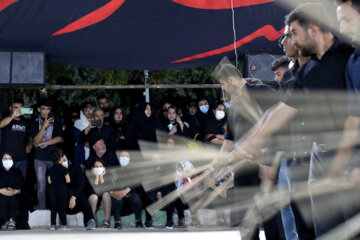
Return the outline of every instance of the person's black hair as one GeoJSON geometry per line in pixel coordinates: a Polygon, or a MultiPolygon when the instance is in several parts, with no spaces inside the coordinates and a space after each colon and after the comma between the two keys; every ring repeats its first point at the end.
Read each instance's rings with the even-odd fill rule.
{"type": "Polygon", "coordinates": [[[87,105],[91,105],[93,108],[93,104],[90,102],[86,102],[81,105],[81,110],[83,110],[87,105]]]}
{"type": "Polygon", "coordinates": [[[211,104],[211,108],[212,110],[216,110],[219,105],[223,105],[225,107],[224,103],[223,103],[220,101],[217,100],[215,101],[211,104]]]}
{"type": "Polygon", "coordinates": [[[209,102],[208,98],[204,95],[200,95],[202,96],[198,97],[197,101],[197,105],[200,101],[205,100],[209,102]]]}
{"type": "Polygon", "coordinates": [[[216,69],[213,74],[213,77],[218,80],[222,79],[223,80],[227,81],[228,78],[233,77],[242,79],[243,77],[243,76],[239,69],[237,68],[233,65],[229,63],[225,63],[227,64],[223,64],[216,68],[216,69]]]}
{"type": "Polygon", "coordinates": [[[351,2],[352,4],[351,6],[358,12],[360,13],[360,0],[336,0],[335,3],[336,1],[336,5],[340,6],[341,5],[348,2],[351,2]]]}
{"type": "Polygon", "coordinates": [[[1,161],[6,154],[10,156],[15,163],[15,160],[12,154],[7,152],[3,152],[1,155],[1,161]]]}
{"type": "Polygon", "coordinates": [[[325,9],[321,3],[305,3],[300,5],[293,10],[285,17],[285,21],[286,25],[290,25],[292,22],[297,21],[302,28],[306,30],[312,24],[318,26],[321,31],[325,33],[330,31],[329,27],[331,22],[330,18],[325,9]]]}
{"type": "Polygon", "coordinates": [[[104,163],[105,162],[99,159],[96,159],[93,163],[91,167],[93,168],[96,162],[100,162],[103,166],[104,167],[105,167],[104,163]]]}
{"type": "Polygon", "coordinates": [[[288,68],[290,62],[287,56],[283,56],[277,59],[272,62],[272,66],[271,68],[273,72],[275,71],[279,68],[284,68],[288,69],[288,68]]]}
{"type": "Polygon", "coordinates": [[[13,104],[17,103],[18,104],[22,104],[24,107],[24,103],[23,99],[18,98],[14,98],[13,100],[13,104]]]}
{"type": "Polygon", "coordinates": [[[42,98],[44,99],[40,99],[39,102],[38,106],[41,107],[41,106],[52,107],[52,102],[51,100],[47,98],[42,98]]]}
{"type": "Polygon", "coordinates": [[[111,125],[115,123],[114,116],[117,109],[120,109],[122,114],[122,121],[120,122],[125,123],[127,120],[127,116],[126,112],[124,108],[120,106],[117,106],[115,107],[110,110],[109,119],[109,121],[110,125],[111,125]]]}
{"type": "Polygon", "coordinates": [[[59,161],[65,154],[63,150],[59,149],[54,149],[51,154],[51,160],[55,163],[59,162],[59,161]]]}
{"type": "Polygon", "coordinates": [[[174,109],[177,115],[177,111],[178,109],[175,105],[171,105],[168,107],[168,111],[170,109],[174,109]]]}
{"type": "Polygon", "coordinates": [[[100,94],[97,98],[98,103],[100,99],[105,99],[109,100],[109,98],[104,94],[100,94]]]}

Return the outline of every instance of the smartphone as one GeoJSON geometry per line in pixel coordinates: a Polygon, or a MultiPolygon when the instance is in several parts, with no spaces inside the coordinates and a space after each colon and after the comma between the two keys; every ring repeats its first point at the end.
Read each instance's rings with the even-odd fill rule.
{"type": "Polygon", "coordinates": [[[21,108],[21,114],[29,114],[29,115],[33,114],[33,109],[31,108],[21,108]]]}
{"type": "Polygon", "coordinates": [[[52,112],[51,111],[48,115],[47,119],[48,117],[48,119],[53,118],[54,120],[54,113],[52,112]]]}
{"type": "Polygon", "coordinates": [[[102,121],[100,120],[92,120],[91,122],[91,126],[93,126],[97,127],[102,125],[102,121]]]}
{"type": "Polygon", "coordinates": [[[174,125],[170,123],[168,126],[168,129],[171,131],[174,125]]]}

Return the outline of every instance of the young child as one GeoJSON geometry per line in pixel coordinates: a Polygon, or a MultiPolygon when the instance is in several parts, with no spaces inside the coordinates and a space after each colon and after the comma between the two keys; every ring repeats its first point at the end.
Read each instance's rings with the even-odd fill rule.
{"type": "Polygon", "coordinates": [[[63,151],[59,149],[55,149],[52,154],[51,158],[54,164],[48,171],[48,176],[47,180],[49,185],[48,190],[49,197],[50,201],[51,215],[51,226],[50,230],[56,230],[56,215],[58,212],[59,216],[61,225],[57,228],[60,230],[68,230],[66,218],[67,200],[67,191],[66,184],[70,182],[70,178],[68,170],[68,161],[63,151]]]}

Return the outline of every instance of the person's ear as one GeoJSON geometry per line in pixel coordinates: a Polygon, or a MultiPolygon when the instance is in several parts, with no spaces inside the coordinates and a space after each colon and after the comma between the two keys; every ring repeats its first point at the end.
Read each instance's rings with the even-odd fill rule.
{"type": "Polygon", "coordinates": [[[37,108],[37,109],[40,114],[40,108],[37,108]]]}
{"type": "Polygon", "coordinates": [[[318,33],[320,30],[318,26],[311,24],[309,25],[311,26],[309,26],[307,31],[309,35],[313,38],[315,38],[318,33]]]}

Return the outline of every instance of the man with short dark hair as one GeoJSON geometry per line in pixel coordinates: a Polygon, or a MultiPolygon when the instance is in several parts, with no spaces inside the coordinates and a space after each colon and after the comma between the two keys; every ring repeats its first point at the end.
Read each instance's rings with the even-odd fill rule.
{"type": "Polygon", "coordinates": [[[45,177],[47,169],[51,167],[54,164],[51,160],[51,154],[54,149],[63,141],[63,133],[61,120],[59,118],[55,117],[53,112],[51,112],[52,106],[52,102],[48,99],[44,99],[39,102],[38,107],[39,116],[32,122],[31,127],[31,135],[34,140],[35,152],[34,163],[35,171],[37,179],[37,187],[38,205],[37,209],[46,209],[46,196],[45,192],[46,188],[46,177],[45,177]]]}
{"type": "Polygon", "coordinates": [[[25,180],[26,180],[27,166],[27,158],[26,154],[29,153],[32,148],[32,140],[30,136],[30,130],[29,128],[30,124],[28,120],[24,119],[21,110],[24,106],[23,100],[19,99],[14,99],[11,107],[9,107],[10,112],[10,116],[6,117],[0,121],[0,125],[2,137],[1,135],[2,142],[1,145],[1,151],[12,154],[14,162],[15,167],[20,170],[25,180]]]}
{"type": "Polygon", "coordinates": [[[109,116],[110,112],[109,107],[109,101],[108,97],[104,94],[102,94],[97,98],[98,104],[98,105],[104,112],[104,123],[105,125],[109,125],[109,116]]]}
{"type": "Polygon", "coordinates": [[[284,56],[277,59],[272,62],[272,71],[273,71],[275,76],[275,80],[279,85],[280,86],[282,78],[283,78],[284,74],[289,68],[289,64],[290,62],[287,56],[284,56]]]}
{"type": "Polygon", "coordinates": [[[107,150],[111,152],[115,152],[115,134],[113,130],[110,126],[104,125],[104,121],[105,117],[104,111],[101,109],[95,109],[93,112],[93,120],[98,121],[100,121],[100,125],[96,126],[92,126],[90,121],[89,126],[85,129],[83,131],[85,138],[87,138],[89,142],[90,146],[90,156],[95,153],[91,145],[92,141],[94,144],[94,139],[98,139],[100,138],[104,140],[107,150]]]}

